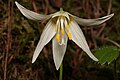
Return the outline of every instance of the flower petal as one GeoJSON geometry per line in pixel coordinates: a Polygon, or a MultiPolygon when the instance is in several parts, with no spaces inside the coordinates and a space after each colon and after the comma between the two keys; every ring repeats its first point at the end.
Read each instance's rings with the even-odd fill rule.
{"type": "Polygon", "coordinates": [[[33,56],[32,63],[34,63],[39,54],[43,48],[54,36],[56,32],[55,31],[55,25],[50,21],[49,21],[46,26],[44,30],[38,43],[33,56]]]}
{"type": "Polygon", "coordinates": [[[50,15],[45,15],[36,13],[25,8],[16,1],[15,2],[16,5],[23,15],[29,19],[34,20],[41,20],[39,21],[43,20],[47,20],[52,16],[50,15]]]}
{"type": "Polygon", "coordinates": [[[70,32],[72,36],[72,40],[81,48],[84,50],[82,51],[85,51],[89,56],[91,58],[96,61],[98,61],[98,60],[91,52],[88,46],[85,38],[82,31],[78,25],[75,21],[71,21],[69,31],[70,32]]]}
{"type": "Polygon", "coordinates": [[[65,44],[60,45],[56,39],[55,36],[52,41],[53,53],[53,57],[56,69],[58,70],[62,62],[66,49],[67,45],[67,41],[68,39],[66,34],[64,34],[64,36],[65,44]]]}
{"type": "Polygon", "coordinates": [[[79,24],[83,26],[90,26],[97,25],[101,24],[111,18],[114,14],[112,14],[105,16],[101,18],[93,19],[83,19],[76,16],[70,14],[78,23],[79,24]]]}

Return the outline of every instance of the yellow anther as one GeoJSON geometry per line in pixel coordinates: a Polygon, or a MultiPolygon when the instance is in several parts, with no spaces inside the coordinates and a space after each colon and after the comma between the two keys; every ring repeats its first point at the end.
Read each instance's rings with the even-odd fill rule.
{"type": "Polygon", "coordinates": [[[56,34],[56,38],[59,43],[60,41],[60,34],[56,34]]]}
{"type": "Polygon", "coordinates": [[[69,40],[72,40],[72,37],[70,32],[67,33],[69,40]]]}
{"type": "Polygon", "coordinates": [[[64,29],[61,29],[61,32],[63,36],[64,34],[64,29]]]}

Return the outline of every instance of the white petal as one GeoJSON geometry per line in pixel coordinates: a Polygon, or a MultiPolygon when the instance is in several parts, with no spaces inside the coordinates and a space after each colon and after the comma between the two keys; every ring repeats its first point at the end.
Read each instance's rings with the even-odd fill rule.
{"type": "Polygon", "coordinates": [[[38,43],[33,56],[32,63],[34,63],[39,54],[43,48],[54,36],[56,32],[55,31],[55,25],[50,21],[49,21],[44,30],[38,43]]]}
{"type": "Polygon", "coordinates": [[[69,30],[72,36],[72,40],[81,48],[84,50],[82,51],[85,51],[89,56],[91,58],[96,61],[98,61],[98,60],[91,52],[89,48],[85,38],[82,31],[78,25],[75,21],[73,21],[70,23],[70,27],[69,30]]]}
{"type": "Polygon", "coordinates": [[[52,16],[50,15],[45,15],[36,13],[25,8],[16,1],[15,2],[16,5],[23,15],[29,19],[34,20],[40,20],[41,21],[42,20],[46,20],[50,18],[52,16]]]}
{"type": "Polygon", "coordinates": [[[68,39],[66,33],[64,37],[65,43],[64,45],[60,45],[56,39],[55,36],[52,41],[53,53],[53,57],[56,69],[58,70],[62,62],[66,49],[67,45],[67,41],[68,39]]]}
{"type": "Polygon", "coordinates": [[[97,25],[101,24],[111,18],[114,14],[112,14],[105,16],[101,18],[93,19],[83,19],[76,16],[70,14],[80,25],[85,26],[90,26],[97,25]]]}

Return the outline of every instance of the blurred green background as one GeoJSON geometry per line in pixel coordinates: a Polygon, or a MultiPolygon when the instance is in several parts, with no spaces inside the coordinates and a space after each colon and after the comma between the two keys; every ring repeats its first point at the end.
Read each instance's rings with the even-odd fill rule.
{"type": "MultiPolygon", "coordinates": [[[[22,15],[14,3],[15,0],[4,0],[0,0],[0,80],[6,79],[7,80],[58,80],[59,76],[59,71],[56,70],[53,62],[52,51],[52,47],[51,42],[45,46],[41,53],[34,64],[31,63],[33,53],[38,42],[41,34],[45,26],[46,22],[43,22],[33,21],[26,18],[22,15]]],[[[62,7],[64,10],[69,12],[70,13],[82,18],[96,18],[104,16],[113,13],[115,14],[111,19],[104,23],[98,26],[94,26],[88,27],[80,26],[82,29],[92,52],[97,55],[97,53],[107,53],[107,55],[111,54],[115,52],[116,51],[113,50],[118,49],[117,53],[119,53],[120,52],[119,47],[120,49],[120,0],[16,0],[19,3],[28,9],[42,14],[48,14],[53,13],[57,11],[62,7]]],[[[109,61],[105,61],[101,62],[95,62],[86,55],[74,42],[68,40],[68,44],[66,53],[63,62],[63,80],[120,80],[120,63],[119,54],[113,58],[113,60],[108,65],[109,61]]]]}

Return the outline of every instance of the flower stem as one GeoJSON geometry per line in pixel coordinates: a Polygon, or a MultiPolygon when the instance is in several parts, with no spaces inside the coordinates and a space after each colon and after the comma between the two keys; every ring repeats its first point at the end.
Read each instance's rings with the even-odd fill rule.
{"type": "Polygon", "coordinates": [[[63,11],[63,8],[60,8],[60,11],[63,11]]]}
{"type": "Polygon", "coordinates": [[[59,76],[59,80],[62,80],[62,76],[63,70],[63,64],[61,63],[59,76]]]}

